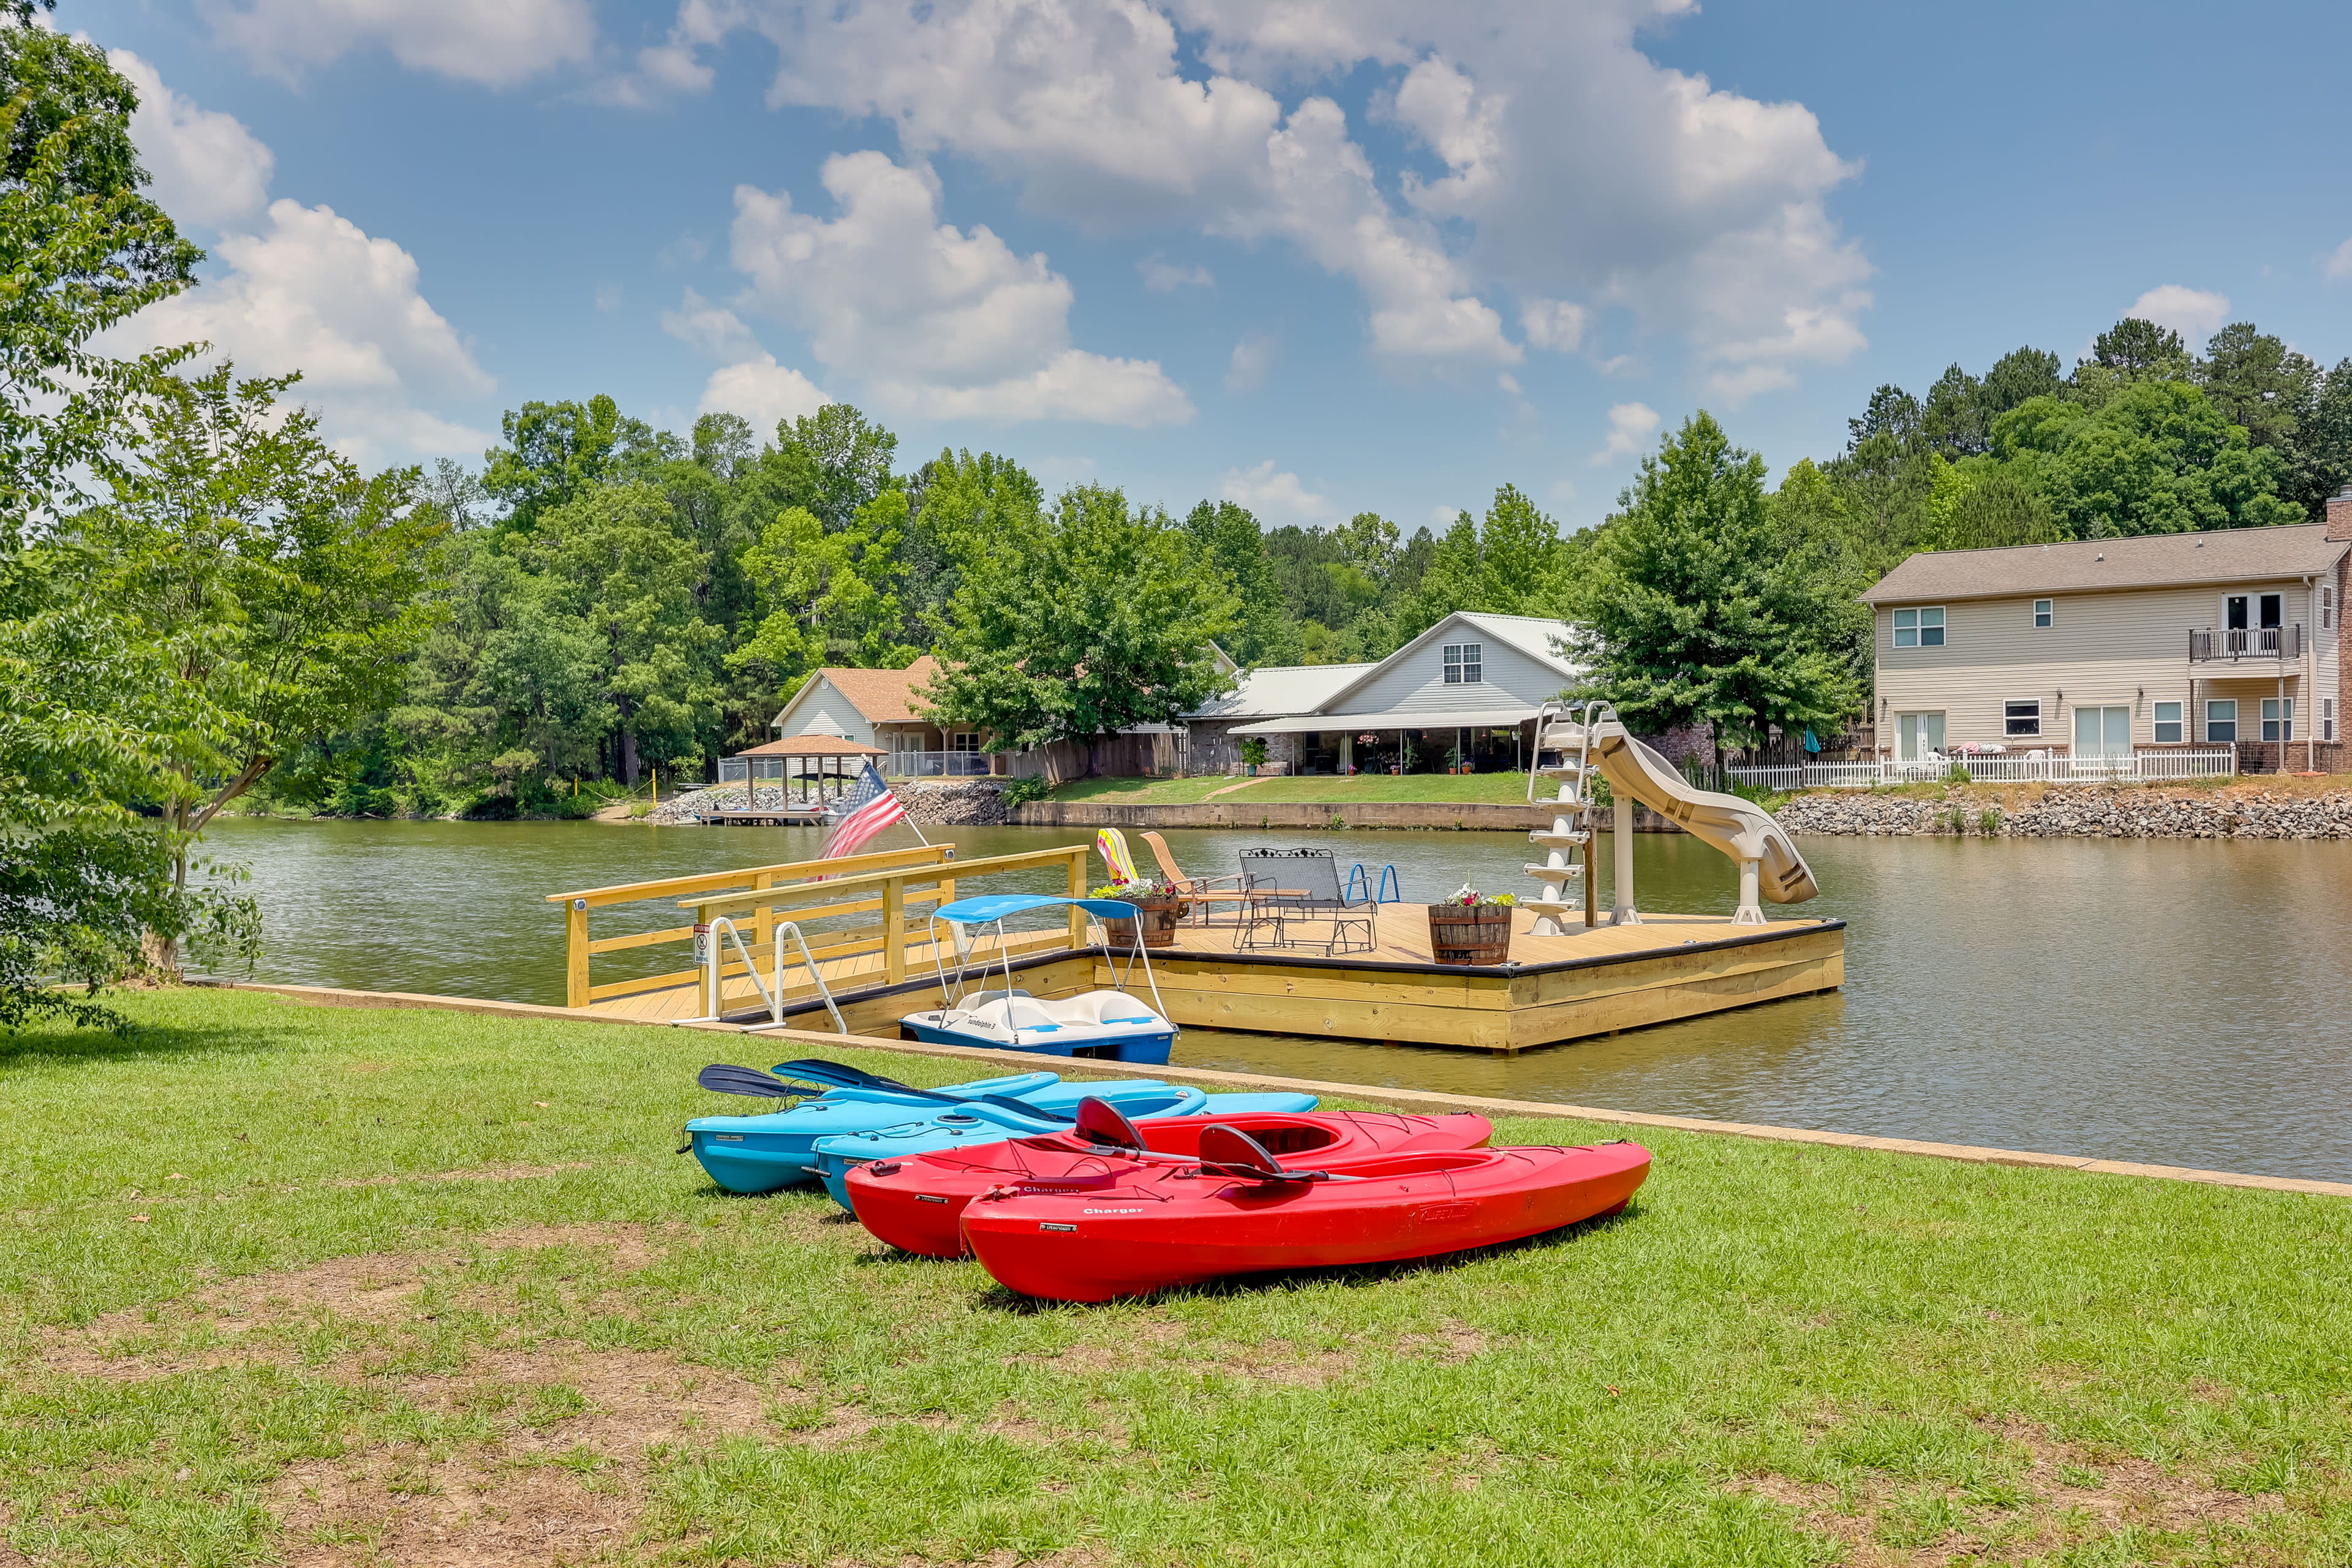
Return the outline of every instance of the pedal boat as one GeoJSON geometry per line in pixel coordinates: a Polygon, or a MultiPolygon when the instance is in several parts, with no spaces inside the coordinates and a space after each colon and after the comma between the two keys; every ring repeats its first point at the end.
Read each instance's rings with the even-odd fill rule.
{"type": "Polygon", "coordinates": [[[931,937],[944,1006],[901,1016],[901,1037],[911,1040],[1166,1066],[1177,1031],[1167,1018],[1140,941],[1129,957],[1129,977],[1139,961],[1155,1005],[1147,1006],[1118,985],[1065,998],[1040,998],[1013,985],[1010,950],[1003,921],[1011,916],[1042,909],[1078,908],[1102,920],[1139,921],[1136,906],[1124,900],[1029,895],[992,895],[951,901],[932,912],[931,937]],[[966,992],[965,984],[973,952],[972,927],[993,926],[1003,969],[1003,984],[998,989],[966,992]],[[949,978],[944,955],[951,945],[958,957],[956,975],[949,978]],[[940,942],[937,927],[945,921],[951,940],[940,942]]]}
{"type": "MultiPolygon", "coordinates": [[[[831,1089],[785,1110],[761,1114],[697,1117],[685,1123],[688,1143],[706,1173],[721,1186],[740,1194],[763,1194],[814,1179],[814,1143],[825,1136],[903,1124],[939,1108],[937,1100],[861,1087],[831,1089]]],[[[1020,1099],[1061,1084],[1057,1073],[1034,1071],[947,1086],[931,1092],[962,1098],[993,1095],[1020,1099]]],[[[1073,1086],[1064,1103],[1073,1104],[1085,1094],[1085,1086],[1073,1086]]]]}
{"type": "Polygon", "coordinates": [[[1353,1162],[1424,1151],[1454,1151],[1483,1147],[1491,1136],[1491,1122],[1471,1112],[1439,1116],[1367,1112],[1297,1113],[1264,1110],[1133,1122],[1134,1142],[1100,1141],[1093,1129],[1071,1131],[906,1156],[895,1152],[844,1171],[840,1182],[859,1221],[879,1240],[908,1252],[942,1258],[967,1255],[960,1224],[968,1204],[992,1188],[1097,1179],[1150,1162],[1149,1156],[1197,1163],[1202,1129],[1215,1123],[1243,1131],[1280,1159],[1310,1155],[1317,1164],[1344,1169],[1353,1162]]]}
{"type": "MultiPolygon", "coordinates": [[[[891,1128],[819,1139],[814,1148],[814,1165],[835,1202],[855,1213],[845,1182],[849,1170],[875,1160],[899,1160],[949,1151],[975,1149],[1024,1138],[1068,1132],[1072,1123],[1070,1116],[1030,1129],[1017,1129],[955,1110],[948,1111],[891,1128]]],[[[1059,1085],[1055,1093],[1028,1096],[1029,1104],[1058,1110],[1066,1100],[1073,1111],[1079,1097],[1101,1098],[1139,1126],[1152,1127],[1171,1121],[1227,1120],[1263,1112],[1311,1112],[1318,1102],[1315,1096],[1295,1091],[1207,1094],[1140,1079],[1131,1090],[1126,1084],[1094,1082],[1059,1085]],[[1181,1094],[1192,1096],[1190,1103],[1175,1103],[1181,1094]]]]}
{"type": "Polygon", "coordinates": [[[1650,1154],[1636,1143],[1400,1152],[1311,1172],[1284,1167],[1244,1134],[1214,1121],[1202,1128],[1199,1163],[1125,1163],[1084,1184],[1031,1181],[991,1188],[965,1206],[961,1228],[967,1246],[997,1281],[1024,1295],[1066,1301],[1098,1301],[1268,1271],[1412,1260],[1520,1239],[1615,1212],[1627,1205],[1648,1173],[1650,1154]]]}

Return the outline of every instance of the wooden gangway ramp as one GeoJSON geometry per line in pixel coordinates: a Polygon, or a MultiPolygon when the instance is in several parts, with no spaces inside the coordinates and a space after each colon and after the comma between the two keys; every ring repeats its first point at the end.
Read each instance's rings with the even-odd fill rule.
{"type": "MultiPolygon", "coordinates": [[[[1517,916],[1507,964],[1440,965],[1432,954],[1424,905],[1382,905],[1373,944],[1338,951],[1310,921],[1295,921],[1286,947],[1249,946],[1235,924],[1181,925],[1173,947],[1151,951],[1151,967],[1170,1016],[1181,1027],[1308,1035],[1508,1053],[1836,988],[1843,984],[1843,921],[1817,918],[1738,925],[1727,917],[1645,913],[1639,923],[1535,936],[1533,910],[1517,916]]],[[[770,982],[777,922],[798,921],[817,969],[853,1033],[896,1035],[900,1016],[940,1005],[940,960],[927,915],[936,905],[981,891],[1085,892],[1089,847],[1079,845],[959,863],[947,845],[822,862],[803,862],[548,896],[567,908],[567,1005],[604,1016],[668,1022],[715,1016],[748,1025],[770,1022],[771,1011],[732,943],[721,943],[715,995],[705,947],[691,968],[665,968],[656,951],[709,940],[717,921],[730,921],[770,982]],[[635,905],[636,931],[592,939],[591,912],[635,905]],[[621,953],[637,973],[593,983],[591,959],[621,953]]],[[[1066,924],[1010,936],[1015,984],[1041,996],[1066,996],[1109,984],[1128,965],[1102,946],[1103,932],[1075,911],[1066,924]]],[[[800,1028],[830,1028],[815,982],[793,949],[780,973],[784,1016],[800,1028]]],[[[977,933],[975,954],[1001,963],[992,934],[977,933]]]]}

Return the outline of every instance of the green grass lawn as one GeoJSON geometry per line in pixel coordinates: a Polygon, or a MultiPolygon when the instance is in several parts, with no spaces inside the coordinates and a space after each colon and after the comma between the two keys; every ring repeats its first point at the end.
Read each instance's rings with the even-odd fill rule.
{"type": "MultiPolygon", "coordinates": [[[[2340,1563],[2352,1560],[2347,1308],[2352,1206],[2341,1200],[1658,1132],[1653,1179],[1625,1215],[1528,1243],[1421,1267],[1322,1272],[1099,1308],[1042,1307],[1007,1295],[976,1268],[892,1255],[815,1194],[728,1197],[672,1150],[683,1117],[730,1106],[690,1085],[702,1061],[789,1051],[684,1031],[306,1006],[253,994],[192,992],[133,998],[142,1034],[0,1037],[0,1155],[11,1218],[0,1262],[0,1562],[115,1564],[450,1562],[508,1563],[1237,1564],[2340,1563]]],[[[1501,1126],[1498,1142],[1591,1140],[1615,1130],[1535,1120],[1501,1126]]],[[[877,1054],[855,1060],[924,1082],[953,1076],[947,1062],[877,1054]]]]}
{"type": "Polygon", "coordinates": [[[1229,777],[1172,779],[1104,779],[1075,782],[1055,790],[1053,800],[1144,805],[1193,804],[1237,784],[1247,787],[1218,795],[1219,803],[1307,803],[1338,805],[1377,802],[1524,804],[1528,793],[1525,773],[1457,775],[1440,774],[1275,777],[1253,781],[1229,777]]]}

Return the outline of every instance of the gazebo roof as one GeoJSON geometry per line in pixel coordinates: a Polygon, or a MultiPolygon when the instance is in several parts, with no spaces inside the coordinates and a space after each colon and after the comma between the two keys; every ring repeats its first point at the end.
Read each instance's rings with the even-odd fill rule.
{"type": "Polygon", "coordinates": [[[763,743],[734,755],[743,757],[879,757],[888,754],[885,750],[845,738],[809,734],[763,743]]]}

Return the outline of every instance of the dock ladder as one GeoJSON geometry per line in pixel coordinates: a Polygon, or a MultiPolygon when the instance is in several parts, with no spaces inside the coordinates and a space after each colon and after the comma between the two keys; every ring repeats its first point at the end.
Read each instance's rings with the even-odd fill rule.
{"type": "Polygon", "coordinates": [[[745,1026],[745,1033],[783,1027],[783,956],[787,934],[798,946],[803,962],[840,1036],[850,1033],[796,921],[779,921],[774,928],[770,984],[762,984],[756,965],[733,920],[722,916],[710,922],[707,931],[698,931],[698,945],[707,970],[707,988],[715,1012],[709,1016],[676,1021],[681,1023],[722,1022],[719,1004],[723,937],[732,941],[749,978],[769,1010],[769,1023],[745,1026]]]}

